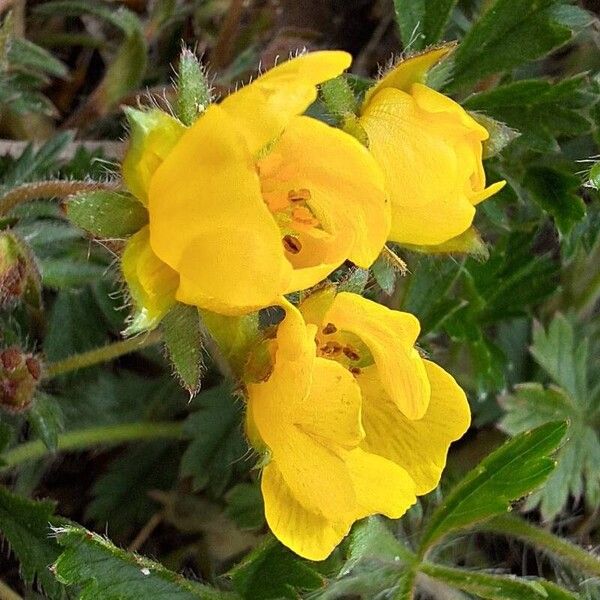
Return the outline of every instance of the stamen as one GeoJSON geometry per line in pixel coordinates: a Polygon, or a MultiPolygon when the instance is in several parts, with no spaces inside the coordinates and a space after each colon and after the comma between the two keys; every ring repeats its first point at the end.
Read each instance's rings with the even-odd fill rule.
{"type": "Polygon", "coordinates": [[[351,366],[350,368],[349,366],[349,371],[355,376],[357,376],[361,374],[361,369],[357,367],[351,366]]]}
{"type": "Polygon", "coordinates": [[[337,332],[337,329],[333,323],[326,323],[328,324],[324,326],[322,330],[323,334],[328,335],[332,334],[337,332]]]}
{"type": "Polygon", "coordinates": [[[333,341],[329,341],[320,348],[320,351],[324,354],[328,356],[334,356],[338,354],[342,351],[342,345],[337,342],[333,341]]]}
{"type": "Polygon", "coordinates": [[[356,361],[360,360],[360,356],[356,349],[355,350],[352,346],[348,345],[343,348],[343,352],[346,357],[350,360],[352,361],[356,361]]]}
{"type": "Polygon", "coordinates": [[[285,235],[282,239],[283,245],[286,251],[292,254],[297,254],[302,250],[302,245],[300,241],[295,237],[291,235],[285,235]]]}
{"type": "Polygon", "coordinates": [[[297,190],[290,190],[288,193],[288,200],[292,202],[306,202],[311,199],[311,194],[309,189],[302,188],[297,190]]]}

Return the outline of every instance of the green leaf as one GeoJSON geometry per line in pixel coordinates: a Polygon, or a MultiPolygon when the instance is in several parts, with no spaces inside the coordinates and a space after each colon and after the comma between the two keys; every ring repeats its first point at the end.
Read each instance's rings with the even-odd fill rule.
{"type": "Polygon", "coordinates": [[[258,485],[247,483],[240,483],[234,487],[226,494],[225,498],[227,505],[225,512],[237,525],[240,529],[245,530],[260,529],[265,525],[264,504],[262,494],[258,485]]]}
{"type": "Polygon", "coordinates": [[[566,235],[572,230],[573,226],[584,218],[586,211],[585,203],[577,193],[581,185],[580,178],[569,172],[545,166],[533,166],[527,172],[523,184],[527,189],[536,203],[553,218],[557,227],[561,234],[566,235]]]}
{"type": "MultiPolygon", "coordinates": [[[[469,593],[474,594],[479,598],[484,598],[488,600],[524,600],[547,599],[549,595],[541,581],[514,577],[489,574],[428,563],[424,563],[419,566],[422,572],[451,586],[469,593]]],[[[568,598],[577,598],[569,594],[568,598]]]]}
{"type": "Polygon", "coordinates": [[[222,600],[235,598],[235,596],[192,582],[152,561],[134,554],[125,552],[97,534],[75,526],[66,526],[55,530],[56,539],[64,550],[52,567],[57,580],[64,584],[82,586],[78,598],[82,600],[135,600],[147,597],[159,598],[163,600],[222,600]]]}
{"type": "Polygon", "coordinates": [[[587,91],[587,81],[584,75],[576,76],[556,82],[539,79],[530,79],[513,82],[470,96],[462,105],[471,111],[480,111],[518,131],[521,135],[510,147],[524,146],[540,152],[559,151],[556,136],[570,137],[589,131],[592,125],[581,110],[595,101],[587,91]]]}
{"type": "Polygon", "coordinates": [[[568,14],[556,9],[566,4],[563,0],[495,0],[473,25],[464,38],[454,54],[454,78],[450,88],[455,89],[473,83],[491,74],[507,71],[528,61],[541,57],[570,40],[575,24],[572,13],[568,14]]]}
{"type": "Polygon", "coordinates": [[[177,74],[177,115],[182,123],[189,127],[208,106],[211,102],[212,92],[204,69],[199,60],[191,50],[184,47],[181,52],[177,74]]]}
{"type": "Polygon", "coordinates": [[[307,591],[316,589],[323,585],[323,578],[308,561],[299,558],[273,538],[269,537],[264,543],[253,551],[229,573],[236,591],[246,600],[297,599],[299,590],[307,591]]]}
{"type": "Polygon", "coordinates": [[[394,0],[395,14],[405,51],[420,50],[441,40],[450,15],[458,0],[394,0]]]}
{"type": "Polygon", "coordinates": [[[156,503],[147,495],[150,490],[166,490],[175,484],[179,454],[173,444],[161,441],[137,445],[127,450],[109,465],[106,471],[96,481],[92,489],[93,499],[87,507],[86,518],[92,519],[102,528],[107,527],[112,536],[117,533],[121,536],[131,532],[131,529],[145,523],[156,509],[156,503]]]}
{"type": "Polygon", "coordinates": [[[58,437],[63,428],[63,417],[60,405],[55,398],[46,394],[38,392],[35,397],[34,402],[28,413],[28,420],[33,430],[51,452],[57,449],[58,437]]]}
{"type": "Polygon", "coordinates": [[[527,494],[544,482],[555,467],[555,461],[548,456],[558,447],[567,429],[567,422],[552,422],[521,434],[506,443],[487,457],[449,492],[445,499],[430,518],[421,540],[421,554],[449,533],[510,509],[511,502],[527,494]]]}
{"type": "Polygon", "coordinates": [[[10,44],[9,59],[10,61],[35,70],[57,77],[65,77],[68,72],[66,65],[55,57],[45,49],[21,37],[15,37],[10,44]]]}
{"type": "Polygon", "coordinates": [[[197,393],[200,388],[202,375],[204,367],[202,356],[203,347],[201,323],[198,308],[178,303],[166,314],[161,323],[161,328],[166,347],[172,364],[179,379],[187,391],[193,396],[197,393]]]}
{"type": "Polygon", "coordinates": [[[148,223],[148,213],[145,207],[131,195],[103,190],[80,193],[69,198],[66,204],[67,216],[74,224],[95,236],[103,238],[123,238],[136,232],[148,223]]]}
{"type": "Polygon", "coordinates": [[[28,583],[37,580],[48,593],[56,594],[60,591],[61,587],[54,579],[48,568],[56,559],[60,553],[60,548],[56,542],[51,536],[52,531],[50,524],[58,525],[59,521],[53,515],[55,505],[51,502],[35,502],[12,494],[0,485],[0,532],[20,561],[23,579],[28,583]]]}
{"type": "Polygon", "coordinates": [[[212,493],[218,496],[224,492],[236,472],[245,470],[244,456],[247,450],[246,442],[242,433],[242,405],[231,393],[227,385],[222,385],[199,395],[195,401],[198,410],[189,416],[184,424],[184,431],[191,441],[182,458],[181,465],[181,476],[192,476],[195,489],[208,488],[212,493]]]}

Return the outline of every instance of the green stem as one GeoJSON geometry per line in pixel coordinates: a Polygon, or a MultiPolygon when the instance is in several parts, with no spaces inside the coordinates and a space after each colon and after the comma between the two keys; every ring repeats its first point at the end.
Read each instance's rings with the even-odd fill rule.
{"type": "Polygon", "coordinates": [[[64,198],[76,193],[84,191],[105,190],[114,190],[118,188],[115,184],[109,183],[82,181],[56,180],[50,180],[24,184],[12,189],[0,198],[0,216],[5,215],[16,206],[22,203],[36,199],[57,197],[64,198]]]}
{"type": "Polygon", "coordinates": [[[510,516],[500,516],[476,526],[480,530],[510,536],[530,544],[552,556],[562,560],[577,569],[600,578],[600,558],[586,551],[580,547],[524,520],[518,517],[510,516]]]}
{"type": "Polygon", "coordinates": [[[157,329],[143,336],[136,337],[112,343],[102,347],[68,357],[66,359],[49,364],[46,368],[45,379],[50,379],[59,375],[63,375],[70,372],[97,364],[110,361],[121,356],[144,348],[155,344],[161,341],[161,334],[157,329]]]}
{"type": "MultiPolygon", "coordinates": [[[[156,439],[183,439],[183,430],[181,424],[177,422],[139,422],[115,425],[95,427],[72,431],[59,435],[57,447],[57,451],[66,451],[83,450],[96,445],[116,445],[126,442],[156,439]]],[[[26,462],[44,457],[51,453],[40,439],[24,443],[6,452],[0,457],[4,463],[0,470],[4,470],[26,462]]]]}

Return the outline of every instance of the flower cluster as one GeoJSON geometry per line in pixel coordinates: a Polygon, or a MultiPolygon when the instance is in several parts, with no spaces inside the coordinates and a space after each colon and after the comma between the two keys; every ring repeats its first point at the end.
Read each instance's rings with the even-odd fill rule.
{"type": "Polygon", "coordinates": [[[397,518],[439,482],[450,443],[463,435],[470,423],[470,413],[464,393],[451,376],[414,349],[420,328],[417,318],[325,284],[307,293],[347,261],[368,269],[389,241],[416,247],[439,247],[470,229],[477,204],[499,189],[502,182],[486,187],[482,161],[482,143],[489,133],[455,102],[423,84],[428,70],[449,51],[441,48],[404,60],[369,90],[346,131],[302,114],[317,99],[317,86],[342,74],[350,66],[351,56],[338,50],[307,53],[277,66],[217,104],[209,104],[189,128],[162,110],[128,111],[132,126],[129,148],[122,167],[126,187],[147,209],[149,223],[129,238],[122,255],[122,269],[137,311],[130,331],[154,328],[177,301],[231,318],[276,305],[285,309],[284,320],[253,344],[241,377],[247,401],[246,427],[249,440],[262,456],[261,483],[267,520],[275,535],[298,554],[316,560],[326,558],[358,518],[379,513],[397,518]],[[293,305],[285,296],[303,291],[299,305],[293,305]]]}

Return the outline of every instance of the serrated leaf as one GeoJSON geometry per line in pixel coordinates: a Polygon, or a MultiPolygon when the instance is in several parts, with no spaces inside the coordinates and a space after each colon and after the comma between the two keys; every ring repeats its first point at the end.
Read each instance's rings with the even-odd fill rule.
{"type": "Polygon", "coordinates": [[[478,466],[467,474],[448,494],[442,504],[438,507],[429,520],[421,541],[421,552],[425,551],[440,539],[449,533],[510,509],[510,504],[530,492],[546,480],[555,467],[555,461],[548,456],[558,447],[567,429],[567,422],[551,422],[517,436],[486,457],[478,466]]]}
{"type": "Polygon", "coordinates": [[[196,489],[208,488],[213,494],[219,496],[224,492],[236,471],[245,470],[245,465],[242,459],[248,449],[242,433],[242,405],[231,393],[228,386],[223,385],[200,394],[194,402],[198,409],[188,417],[184,424],[184,432],[191,441],[182,458],[181,465],[181,476],[191,476],[196,489]]]}
{"type": "Polygon", "coordinates": [[[451,13],[457,3],[457,0],[394,0],[395,13],[403,45],[405,50],[420,50],[441,40],[451,13]]]}
{"type": "Polygon", "coordinates": [[[59,520],[53,516],[54,506],[52,502],[35,502],[10,493],[5,488],[0,486],[0,533],[9,544],[21,564],[23,579],[30,584],[35,580],[39,581],[43,588],[50,593],[58,595],[61,588],[48,569],[60,554],[60,548],[55,540],[51,538],[51,523],[58,526],[59,520]]]}
{"type": "Polygon", "coordinates": [[[558,229],[563,235],[568,234],[576,224],[585,217],[586,209],[584,201],[577,193],[581,185],[580,178],[569,172],[545,166],[534,166],[527,170],[523,184],[527,189],[534,201],[553,218],[558,229]]]}
{"type": "Polygon", "coordinates": [[[263,544],[252,552],[229,573],[236,591],[246,600],[255,600],[296,599],[300,590],[306,591],[315,589],[323,585],[323,578],[312,566],[309,562],[299,558],[273,538],[269,537],[263,544]]]}
{"type": "Polygon", "coordinates": [[[477,81],[488,75],[509,70],[526,62],[543,56],[555,48],[565,43],[571,38],[574,22],[572,16],[559,12],[556,8],[565,4],[564,0],[497,0],[486,8],[482,16],[475,22],[462,41],[454,55],[454,77],[450,87],[454,89],[477,81]]]}
{"type": "Polygon", "coordinates": [[[549,595],[541,580],[524,579],[511,576],[494,575],[481,572],[455,568],[429,563],[424,563],[419,567],[422,572],[453,587],[475,595],[479,598],[484,598],[488,600],[526,600],[547,599],[549,595]]]}
{"type": "Polygon", "coordinates": [[[200,388],[202,375],[204,366],[202,357],[203,347],[201,323],[198,308],[178,303],[166,314],[161,323],[161,328],[168,353],[176,373],[184,387],[192,396],[196,394],[200,388]]]}
{"type": "Polygon", "coordinates": [[[158,563],[120,549],[104,538],[80,527],[66,526],[55,530],[56,541],[65,549],[52,567],[58,581],[69,586],[75,585],[80,586],[79,600],[136,600],[147,597],[159,598],[163,600],[222,600],[235,598],[235,596],[198,584],[164,568],[158,563]]]}
{"type": "Polygon", "coordinates": [[[63,417],[60,405],[55,398],[46,394],[38,392],[35,397],[34,402],[27,416],[32,429],[50,451],[55,451],[58,443],[58,436],[63,428],[63,417]]]}
{"type": "Polygon", "coordinates": [[[148,223],[148,213],[145,207],[131,195],[103,190],[79,193],[69,198],[66,204],[67,216],[74,224],[95,236],[105,238],[120,238],[132,235],[148,223]]]}

